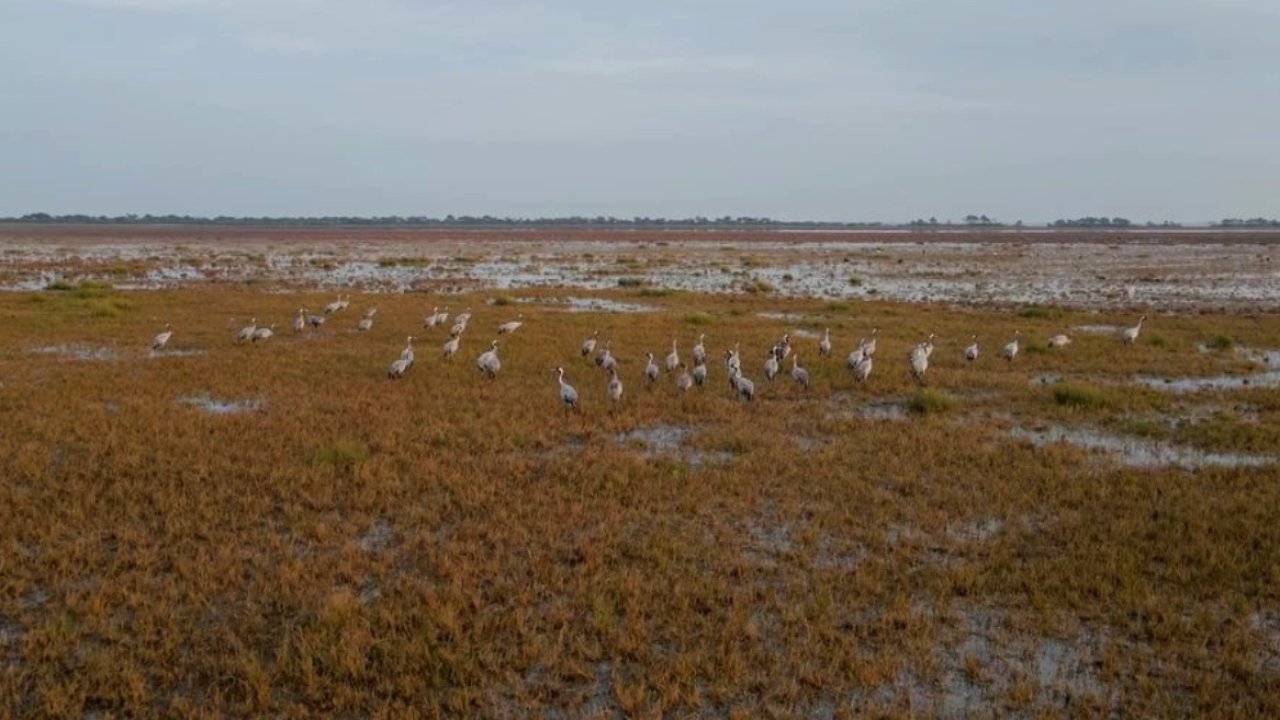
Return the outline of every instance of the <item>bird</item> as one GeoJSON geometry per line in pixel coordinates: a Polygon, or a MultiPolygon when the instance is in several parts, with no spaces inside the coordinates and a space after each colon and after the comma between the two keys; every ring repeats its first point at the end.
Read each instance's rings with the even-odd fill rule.
{"type": "Polygon", "coordinates": [[[731,370],[736,369],[740,371],[741,367],[741,360],[740,356],[739,343],[735,343],[734,349],[726,351],[726,367],[731,370]]]}
{"type": "Polygon", "coordinates": [[[701,365],[705,363],[706,356],[706,352],[704,344],[705,334],[700,334],[697,344],[693,346],[691,352],[695,366],[701,365]]]}
{"type": "Polygon", "coordinates": [[[448,321],[449,315],[449,306],[446,305],[443,310],[436,313],[436,326],[443,326],[448,321]]]}
{"type": "Polygon", "coordinates": [[[798,365],[798,353],[791,355],[792,363],[791,375],[794,381],[806,390],[809,388],[809,373],[805,368],[798,365]]]}
{"type": "Polygon", "coordinates": [[[162,350],[166,346],[172,335],[171,325],[170,323],[166,323],[163,330],[154,337],[151,343],[151,349],[154,351],[162,350]]]}
{"type": "Polygon", "coordinates": [[[607,341],[603,350],[603,355],[597,356],[597,364],[606,371],[613,371],[617,369],[617,360],[612,354],[610,348],[610,343],[607,341]]]}
{"type": "Polygon", "coordinates": [[[362,318],[372,319],[376,314],[378,310],[376,306],[368,308],[362,312],[362,318]]]}
{"type": "Polygon", "coordinates": [[[252,318],[248,326],[245,327],[240,330],[237,338],[237,342],[251,341],[256,330],[256,318],[252,318]]]}
{"type": "Polygon", "coordinates": [[[292,326],[293,332],[298,333],[304,331],[307,325],[306,311],[305,308],[299,308],[298,315],[293,321],[292,326]]]}
{"type": "Polygon", "coordinates": [[[971,344],[964,349],[964,356],[967,361],[973,362],[979,357],[979,348],[976,333],[971,338],[971,344]]]}
{"type": "Polygon", "coordinates": [[[408,336],[406,342],[406,347],[401,351],[400,359],[407,360],[411,365],[415,360],[415,355],[413,347],[413,344],[416,338],[413,336],[408,336]]]}
{"type": "Polygon", "coordinates": [[[699,387],[703,386],[706,380],[707,368],[705,364],[695,365],[692,374],[692,378],[695,384],[699,387]]]}
{"type": "Polygon", "coordinates": [[[558,367],[552,371],[558,374],[559,394],[561,401],[568,411],[576,408],[578,401],[578,393],[571,385],[564,380],[564,368],[558,367]]]}
{"type": "Polygon", "coordinates": [[[439,306],[435,306],[429,315],[426,316],[423,323],[423,328],[433,328],[444,324],[447,319],[447,312],[440,312],[439,306]]]}
{"type": "Polygon", "coordinates": [[[739,368],[733,368],[730,374],[730,384],[738,396],[747,401],[753,400],[755,391],[753,382],[747,378],[743,377],[739,368]]]}
{"type": "Polygon", "coordinates": [[[768,353],[764,363],[763,370],[766,380],[771,382],[775,378],[779,371],[779,363],[776,351],[772,350],[768,353]]]}
{"type": "MultiPolygon", "coordinates": [[[[373,316],[366,311],[366,315],[359,320],[357,324],[357,330],[362,332],[370,330],[373,325],[373,316]]],[[[376,308],[373,308],[374,312],[376,312],[376,308]]]]}
{"type": "Polygon", "coordinates": [[[326,318],[322,315],[310,314],[308,316],[308,322],[313,329],[317,329],[326,322],[326,318]]]}
{"type": "Polygon", "coordinates": [[[450,333],[451,336],[456,337],[466,330],[467,322],[458,320],[451,328],[450,333]]]}
{"type": "Polygon", "coordinates": [[[344,310],[348,308],[350,303],[349,294],[345,298],[345,300],[340,294],[339,298],[340,308],[344,310]]]}
{"type": "Polygon", "coordinates": [[[774,345],[772,350],[779,361],[785,360],[789,356],[791,351],[789,339],[789,333],[784,333],[784,334],[780,341],[774,345]]]}
{"type": "Polygon", "coordinates": [[[1122,332],[1122,339],[1125,344],[1134,344],[1136,341],[1141,331],[1143,324],[1147,317],[1144,315],[1139,318],[1138,322],[1135,326],[1127,328],[1122,332]]]}
{"type": "Polygon", "coordinates": [[[476,363],[478,370],[484,374],[490,379],[495,379],[500,369],[501,364],[497,354],[498,344],[498,340],[494,339],[491,343],[490,348],[483,353],[477,358],[476,363]]]}
{"type": "Polygon", "coordinates": [[[1064,347],[1072,342],[1071,337],[1065,334],[1058,334],[1049,339],[1048,346],[1052,348],[1064,347]]]}
{"type": "Polygon", "coordinates": [[[923,385],[924,376],[928,369],[929,365],[929,357],[923,342],[912,350],[909,355],[909,369],[913,378],[918,384],[923,385]]]}
{"type": "Polygon", "coordinates": [[[852,369],[856,367],[864,358],[869,357],[865,353],[866,337],[860,339],[858,346],[849,354],[847,361],[847,366],[852,369]]]}
{"type": "Polygon", "coordinates": [[[1012,362],[1018,353],[1019,349],[1019,339],[1020,331],[1016,330],[1015,331],[1014,337],[1009,343],[1005,345],[1002,351],[1001,356],[1008,361],[1012,362]]]}
{"type": "Polygon", "coordinates": [[[459,348],[460,336],[453,336],[443,344],[442,348],[441,357],[445,359],[450,359],[455,355],[459,348]]]}
{"type": "Polygon", "coordinates": [[[923,344],[927,356],[930,360],[935,348],[933,341],[935,337],[935,335],[931,333],[923,344]]]}
{"type": "Polygon", "coordinates": [[[411,364],[411,362],[402,358],[397,358],[388,366],[387,375],[389,379],[397,379],[402,378],[409,368],[411,364]]]}
{"type": "Polygon", "coordinates": [[[325,314],[332,314],[340,310],[344,307],[341,294],[339,295],[337,300],[329,303],[325,306],[324,311],[325,314]]]}
{"type": "Polygon", "coordinates": [[[832,344],[830,338],[829,328],[826,328],[825,330],[823,339],[818,344],[819,354],[823,357],[828,357],[832,351],[832,344]]]}
{"type": "Polygon", "coordinates": [[[519,314],[516,320],[510,321],[502,324],[498,327],[497,332],[499,335],[512,333],[522,326],[523,322],[522,321],[523,315],[519,314]]]}
{"type": "Polygon", "coordinates": [[[463,312],[458,314],[455,318],[455,322],[458,322],[463,324],[467,324],[472,316],[471,308],[468,306],[463,312]]]}
{"type": "Polygon", "coordinates": [[[600,331],[596,330],[590,337],[583,341],[581,348],[581,354],[583,358],[587,358],[594,352],[598,337],[600,331]]]}
{"type": "Polygon", "coordinates": [[[254,342],[267,340],[273,337],[276,324],[272,324],[271,326],[255,329],[251,336],[251,341],[254,342]]]}
{"type": "Polygon", "coordinates": [[[611,367],[608,371],[610,375],[610,380],[607,386],[607,395],[611,402],[616,405],[621,399],[623,392],[623,384],[621,380],[618,376],[615,368],[611,367]]]}
{"type": "Polygon", "coordinates": [[[651,352],[646,353],[647,363],[644,369],[644,373],[651,386],[657,379],[659,374],[659,367],[654,363],[653,354],[651,352]]]}
{"type": "Polygon", "coordinates": [[[872,356],[868,355],[864,355],[854,367],[854,379],[865,383],[872,373],[872,356]]]}
{"type": "Polygon", "coordinates": [[[677,390],[681,392],[687,392],[694,386],[694,380],[683,364],[680,367],[682,372],[677,376],[676,383],[677,390]]]}
{"type": "Polygon", "coordinates": [[[875,354],[877,347],[878,328],[873,328],[869,339],[862,344],[863,354],[869,357],[875,354]]]}
{"type": "Polygon", "coordinates": [[[675,371],[679,367],[680,363],[679,356],[677,350],[677,340],[673,337],[671,352],[665,357],[665,368],[668,373],[675,371]]]}

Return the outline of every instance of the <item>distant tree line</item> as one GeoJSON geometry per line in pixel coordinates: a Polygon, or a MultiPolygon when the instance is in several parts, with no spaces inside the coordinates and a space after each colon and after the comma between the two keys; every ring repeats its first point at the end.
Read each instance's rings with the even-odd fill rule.
{"type": "Polygon", "coordinates": [[[42,224],[195,225],[300,226],[316,227],[335,226],[426,227],[541,227],[545,226],[594,227],[655,227],[696,228],[705,227],[831,229],[884,227],[885,223],[875,222],[786,221],[763,217],[738,216],[674,218],[649,217],[573,216],[536,218],[460,215],[449,214],[442,218],[422,216],[345,216],[253,217],[132,214],[114,216],[77,214],[55,215],[39,212],[16,217],[0,218],[0,222],[42,224]]]}
{"type": "Polygon", "coordinates": [[[1226,218],[1221,221],[1217,225],[1221,227],[1231,228],[1232,227],[1280,227],[1280,220],[1259,217],[1250,219],[1230,218],[1226,218]]]}
{"type": "MultiPolygon", "coordinates": [[[[906,223],[815,221],[786,221],[766,217],[738,216],[671,218],[652,217],[574,216],[531,218],[486,215],[406,216],[327,216],[266,217],[129,214],[112,216],[81,214],[55,215],[37,211],[17,217],[0,217],[0,223],[132,225],[190,225],[308,227],[362,226],[396,228],[460,228],[543,227],[709,229],[716,228],[757,229],[806,229],[810,230],[890,228],[1025,227],[1021,220],[1009,224],[982,214],[968,214],[959,223],[934,217],[914,219],[906,223]]],[[[1123,229],[1139,226],[1127,218],[1087,216],[1073,219],[1058,219],[1047,225],[1052,228],[1102,228],[1123,229]]],[[[1280,220],[1257,217],[1250,219],[1228,218],[1212,225],[1221,228],[1280,227],[1280,220]]],[[[1181,224],[1167,220],[1159,223],[1146,221],[1146,228],[1180,228],[1181,224]]]]}
{"type": "Polygon", "coordinates": [[[1059,219],[1050,224],[1053,227],[1085,227],[1091,228],[1095,227],[1126,228],[1130,227],[1134,224],[1128,219],[1121,217],[1107,218],[1109,217],[1097,217],[1087,216],[1074,219],[1059,219]]]}

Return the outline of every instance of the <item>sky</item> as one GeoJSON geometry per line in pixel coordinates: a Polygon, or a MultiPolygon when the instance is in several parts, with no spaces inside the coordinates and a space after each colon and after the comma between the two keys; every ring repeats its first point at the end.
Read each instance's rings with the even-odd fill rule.
{"type": "Polygon", "coordinates": [[[1273,0],[843,0],[782,3],[771,0],[695,0],[667,3],[573,0],[555,3],[295,0],[0,0],[0,216],[28,213],[251,215],[737,216],[887,222],[983,214],[1010,222],[1096,215],[1195,222],[1231,217],[1280,216],[1280,3],[1273,0]]]}

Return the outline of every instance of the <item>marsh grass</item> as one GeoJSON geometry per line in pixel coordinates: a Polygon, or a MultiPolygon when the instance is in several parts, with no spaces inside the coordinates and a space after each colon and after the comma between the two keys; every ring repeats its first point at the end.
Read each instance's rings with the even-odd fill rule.
{"type": "Polygon", "coordinates": [[[1052,388],[1053,401],[1062,406],[1085,409],[1102,409],[1114,407],[1117,403],[1116,399],[1112,391],[1097,386],[1080,383],[1059,383],[1052,388]]]}
{"type": "Polygon", "coordinates": [[[957,403],[955,399],[946,393],[932,389],[923,389],[911,396],[907,402],[906,407],[912,412],[919,415],[935,414],[949,411],[956,407],[957,403]]]}
{"type": "MultiPolygon", "coordinates": [[[[0,294],[0,414],[0,714],[16,717],[414,716],[418,717],[625,716],[945,716],[965,699],[991,713],[1024,716],[1277,716],[1275,588],[1280,580],[1280,490],[1272,468],[1130,469],[1068,447],[1037,449],[1007,436],[1009,425],[1178,419],[1182,402],[1126,384],[1139,372],[1173,377],[1212,374],[1236,360],[1193,350],[1196,341],[1220,331],[1258,348],[1280,333],[1276,319],[1225,315],[1161,316],[1161,331],[1180,352],[1091,335],[1058,352],[965,364],[959,341],[939,343],[924,391],[906,373],[905,354],[921,336],[1043,334],[1097,317],[1025,318],[1004,311],[857,301],[846,307],[772,296],[676,294],[645,315],[569,313],[531,302],[524,327],[502,342],[503,373],[484,383],[471,364],[488,337],[468,331],[454,363],[435,357],[446,331],[421,330],[421,315],[444,297],[380,294],[374,329],[354,332],[362,297],[319,331],[238,347],[233,335],[246,318],[285,323],[300,306],[321,307],[329,292],[281,294],[227,286],[77,298],[69,291],[0,294]],[[764,350],[790,325],[760,312],[831,316],[837,358],[820,361],[813,338],[795,341],[813,378],[807,394],[785,378],[767,384],[759,372],[764,350]],[[706,331],[711,372],[707,387],[679,396],[665,373],[651,390],[641,384],[642,352],[661,354],[675,332],[682,352],[706,331]],[[620,407],[608,407],[605,376],[577,351],[594,329],[613,342],[627,389],[620,407]],[[854,384],[839,357],[873,326],[882,328],[876,368],[867,384],[854,384]],[[855,405],[909,401],[925,410],[894,422],[828,412],[837,393],[855,405]],[[752,404],[732,399],[719,357],[737,341],[758,393],[752,404]],[[263,411],[212,416],[174,402],[187,395],[263,399],[263,411]],[[690,429],[673,449],[652,453],[617,436],[662,425],[690,429]],[[31,347],[115,347],[115,362],[66,362],[31,347]],[[161,321],[175,324],[172,346],[205,354],[149,358],[146,346],[161,321]],[[384,377],[409,332],[420,334],[418,360],[402,381],[384,377]],[[560,364],[581,395],[581,408],[564,413],[550,369],[560,364]],[[86,303],[123,296],[133,308],[97,318],[86,303]],[[1069,378],[1061,387],[1031,383],[1040,373],[1069,378]]],[[[1280,454],[1280,393],[1268,387],[1198,394],[1196,403],[1247,408],[1172,429],[1176,441],[1280,454]]],[[[474,307],[473,327],[491,329],[511,314],[477,294],[447,295],[448,305],[474,307]]]]}

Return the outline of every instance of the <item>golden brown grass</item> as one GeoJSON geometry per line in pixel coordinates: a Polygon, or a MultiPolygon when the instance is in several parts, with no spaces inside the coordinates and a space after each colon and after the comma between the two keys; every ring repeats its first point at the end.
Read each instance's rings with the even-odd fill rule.
{"type": "Polygon", "coordinates": [[[1276,469],[1131,469],[1068,446],[1037,449],[1006,434],[1011,426],[1055,425],[1122,429],[1135,421],[1172,422],[1196,406],[1247,407],[1182,438],[1212,446],[1280,454],[1280,396],[1267,387],[1176,396],[1122,384],[1133,374],[1204,375],[1246,369],[1231,353],[1196,353],[1194,344],[1219,333],[1244,346],[1267,347],[1280,333],[1270,316],[1158,316],[1159,343],[1123,347],[1112,337],[1079,335],[1073,345],[1003,363],[994,352],[1016,329],[1038,341],[1079,323],[1128,323],[1128,317],[776,299],[770,295],[646,297],[660,312],[637,315],[573,314],[554,304],[485,305],[486,294],[448,299],[455,309],[471,303],[476,315],[452,364],[435,357],[444,333],[420,329],[422,315],[441,300],[429,295],[360,297],[319,331],[294,337],[285,325],[299,306],[320,307],[332,294],[286,295],[214,288],[84,297],[70,291],[0,295],[0,713],[21,717],[319,715],[522,717],[535,715],[803,717],[881,715],[1275,716],[1280,710],[1280,492],[1276,469]],[[667,375],[651,390],[642,383],[643,352],[662,356],[676,332],[683,356],[703,331],[712,361],[708,387],[681,397],[667,375]],[[795,327],[832,330],[837,357],[819,360],[814,339],[797,339],[814,384],[806,394],[785,376],[766,384],[758,368],[770,341],[795,327]],[[627,392],[619,409],[608,408],[604,374],[578,357],[579,342],[598,327],[619,358],[627,392]],[[501,344],[502,375],[485,383],[471,364],[497,325],[523,311],[527,324],[501,344]],[[738,341],[759,396],[752,405],[732,400],[719,356],[738,341]],[[855,387],[842,358],[873,325],[883,329],[871,381],[855,387]],[[933,331],[941,338],[923,392],[906,375],[906,350],[933,331]],[[896,420],[864,420],[841,407],[915,400],[927,411],[896,420]],[[667,426],[690,431],[676,449],[652,450],[619,434],[667,426]],[[420,336],[417,365],[395,383],[383,375],[410,332],[420,336]],[[268,344],[235,346],[234,333],[249,317],[282,325],[268,344]],[[583,399],[580,412],[563,413],[550,369],[561,364],[583,399]],[[215,415],[178,400],[195,396],[261,404],[243,413],[215,415]],[[175,326],[170,348],[204,353],[149,357],[147,342],[165,321],[175,326]],[[84,361],[34,348],[73,346],[113,349],[116,359],[84,361]],[[959,355],[972,332],[983,336],[984,359],[967,366],[959,355]],[[353,330],[361,308],[379,306],[373,331],[353,330]],[[801,313],[796,324],[758,318],[761,311],[801,313]]]}

